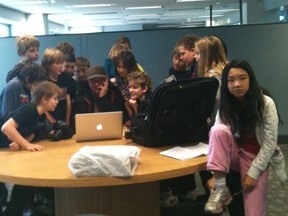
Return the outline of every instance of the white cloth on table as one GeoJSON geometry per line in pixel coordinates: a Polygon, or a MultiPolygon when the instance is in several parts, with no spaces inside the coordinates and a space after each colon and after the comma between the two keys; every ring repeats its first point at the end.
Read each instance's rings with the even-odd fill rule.
{"type": "Polygon", "coordinates": [[[85,146],[83,147],[71,157],[68,163],[69,168],[76,177],[106,176],[125,177],[134,175],[134,173],[137,167],[141,150],[138,147],[134,146],[110,145],[112,146],[85,146]]]}

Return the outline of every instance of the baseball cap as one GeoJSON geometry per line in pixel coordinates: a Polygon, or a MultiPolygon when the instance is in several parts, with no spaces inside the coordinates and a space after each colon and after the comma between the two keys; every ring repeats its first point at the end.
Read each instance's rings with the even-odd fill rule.
{"type": "Polygon", "coordinates": [[[95,77],[104,78],[108,76],[106,75],[104,67],[103,67],[99,65],[95,65],[91,66],[86,72],[86,75],[87,79],[88,79],[97,78],[95,77]]]}

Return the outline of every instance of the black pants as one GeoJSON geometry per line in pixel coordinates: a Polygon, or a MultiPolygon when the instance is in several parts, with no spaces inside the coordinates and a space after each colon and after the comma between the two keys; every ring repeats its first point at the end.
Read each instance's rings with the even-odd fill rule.
{"type": "Polygon", "coordinates": [[[170,190],[171,188],[173,195],[177,195],[179,196],[183,195],[187,192],[189,191],[193,191],[196,187],[195,177],[194,174],[190,174],[192,175],[183,176],[175,178],[169,179],[164,180],[160,181],[160,192],[168,192],[169,188],[170,190]]]}
{"type": "Polygon", "coordinates": [[[23,212],[24,210],[27,206],[32,204],[34,199],[34,187],[26,186],[14,185],[12,192],[10,201],[8,203],[3,215],[6,216],[19,216],[23,215],[23,212]]]}
{"type": "Polygon", "coordinates": [[[4,215],[3,214],[2,209],[3,206],[6,206],[8,191],[4,183],[0,183],[0,216],[4,215]]]}
{"type": "Polygon", "coordinates": [[[245,216],[244,206],[243,201],[243,196],[241,190],[241,180],[240,173],[235,171],[230,171],[226,178],[227,184],[231,193],[233,196],[233,200],[231,204],[228,207],[230,215],[231,216],[245,216]]]}

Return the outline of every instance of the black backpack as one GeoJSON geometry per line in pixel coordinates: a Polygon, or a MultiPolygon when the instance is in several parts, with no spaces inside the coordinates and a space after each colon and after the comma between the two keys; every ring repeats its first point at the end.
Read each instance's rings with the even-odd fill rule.
{"type": "Polygon", "coordinates": [[[195,79],[190,79],[161,83],[154,91],[151,98],[148,110],[148,114],[142,115],[139,113],[132,123],[131,132],[133,142],[148,147],[164,146],[185,143],[189,143],[208,139],[208,125],[207,120],[212,113],[215,103],[215,99],[219,84],[219,81],[215,78],[193,78],[195,79]]]}

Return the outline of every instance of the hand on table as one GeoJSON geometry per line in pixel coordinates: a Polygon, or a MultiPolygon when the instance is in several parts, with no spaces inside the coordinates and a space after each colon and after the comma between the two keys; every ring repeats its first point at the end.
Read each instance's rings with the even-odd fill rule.
{"type": "Polygon", "coordinates": [[[18,144],[14,142],[10,143],[12,144],[9,144],[10,149],[13,151],[17,151],[21,149],[21,146],[18,144]]]}
{"type": "Polygon", "coordinates": [[[16,151],[24,149],[30,151],[43,151],[44,149],[45,148],[41,145],[37,144],[30,144],[25,147],[23,147],[15,142],[12,142],[9,146],[12,151],[16,151]]]}

